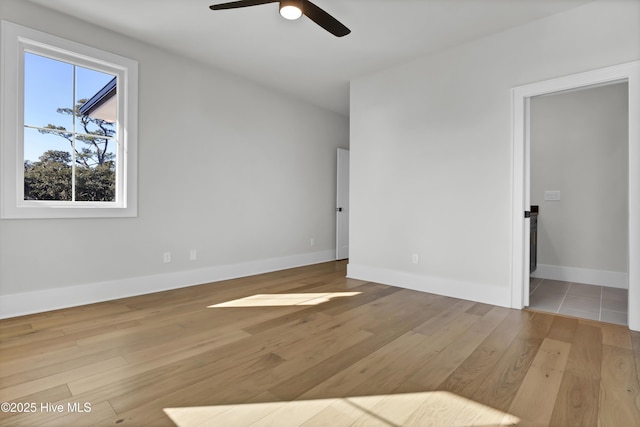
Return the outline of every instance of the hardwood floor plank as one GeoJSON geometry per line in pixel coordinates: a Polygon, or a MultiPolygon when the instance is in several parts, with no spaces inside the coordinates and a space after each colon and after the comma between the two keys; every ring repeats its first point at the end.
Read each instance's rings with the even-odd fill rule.
{"type": "Polygon", "coordinates": [[[0,400],[4,402],[18,399],[24,396],[36,393],[41,390],[61,385],[78,378],[83,378],[91,375],[97,372],[106,371],[113,368],[126,365],[128,363],[120,356],[101,361],[41,378],[16,384],[8,387],[4,387],[0,389],[0,400]]]}
{"type": "Polygon", "coordinates": [[[565,342],[547,338],[542,343],[509,408],[509,414],[517,416],[524,422],[535,425],[548,425],[551,418],[566,365],[569,355],[571,344],[565,342]],[[544,390],[543,394],[539,390],[544,390]]]}
{"type": "MultiPolygon", "coordinates": [[[[32,381],[57,374],[61,374],[72,369],[94,364],[111,359],[119,357],[120,349],[114,348],[108,351],[97,352],[77,357],[71,357],[67,360],[57,361],[42,367],[36,367],[15,373],[13,375],[1,376],[0,381],[3,388],[29,381],[32,381]]],[[[8,373],[9,371],[3,373],[8,373]]]]}
{"type": "Polygon", "coordinates": [[[602,355],[602,363],[599,414],[599,427],[628,426],[640,426],[640,388],[638,384],[636,367],[632,351],[628,349],[603,344],[602,355]]]}
{"type": "Polygon", "coordinates": [[[485,381],[481,383],[477,390],[470,398],[473,400],[502,411],[507,412],[515,395],[529,368],[542,342],[542,339],[525,339],[518,337],[507,350],[499,361],[495,366],[493,375],[487,377],[485,381]]]}
{"type": "Polygon", "coordinates": [[[551,326],[554,316],[542,315],[535,313],[528,322],[524,323],[518,336],[503,354],[493,370],[493,374],[487,377],[479,386],[470,398],[473,400],[501,411],[507,412],[516,393],[529,369],[538,350],[551,326]]]}
{"type": "Polygon", "coordinates": [[[51,420],[47,420],[39,425],[54,426],[65,426],[82,425],[80,424],[89,425],[96,424],[115,415],[115,412],[109,403],[110,402],[102,402],[95,405],[91,405],[89,409],[83,406],[79,406],[84,412],[70,412],[67,407],[66,414],[51,420]]]}
{"type": "Polygon", "coordinates": [[[414,329],[415,331],[428,336],[436,333],[446,326],[461,313],[466,311],[475,304],[469,301],[463,300],[447,299],[446,297],[442,297],[442,305],[447,306],[447,310],[443,310],[431,319],[424,322],[415,328],[414,329]]]}
{"type": "Polygon", "coordinates": [[[593,426],[597,425],[599,398],[600,376],[602,360],[602,333],[600,327],[583,324],[578,324],[576,328],[564,375],[562,380],[553,412],[550,421],[550,425],[567,426],[593,426]]]}
{"type": "MultiPolygon", "coordinates": [[[[71,397],[71,393],[66,385],[61,385],[43,390],[20,398],[12,400],[12,402],[26,404],[36,404],[36,408],[38,415],[41,415],[41,404],[44,402],[56,402],[71,397]]],[[[27,413],[19,414],[12,414],[13,416],[0,412],[0,426],[32,425],[36,422],[44,422],[47,418],[43,416],[38,416],[36,421],[34,415],[34,414],[27,413]]]]}
{"type": "Polygon", "coordinates": [[[531,318],[531,321],[524,323],[520,337],[524,339],[543,339],[547,337],[554,321],[558,317],[550,314],[538,312],[534,312],[531,318]]]}
{"type": "Polygon", "coordinates": [[[33,315],[30,322],[35,330],[55,328],[64,331],[65,326],[73,326],[77,327],[83,324],[89,324],[93,321],[104,321],[108,319],[116,318],[121,315],[132,312],[130,308],[123,304],[116,301],[108,301],[89,305],[58,310],[55,317],[50,317],[38,315],[33,315]]]}
{"type": "Polygon", "coordinates": [[[444,310],[442,303],[442,297],[430,294],[421,293],[410,290],[404,289],[335,316],[334,317],[341,320],[350,319],[350,321],[358,319],[362,324],[362,328],[374,333],[385,332],[390,325],[399,330],[405,332],[419,325],[444,310]]]}
{"type": "Polygon", "coordinates": [[[343,399],[336,399],[336,401],[316,414],[300,425],[302,427],[339,426],[350,426],[356,421],[361,414],[361,411],[349,404],[343,399]]]}
{"type": "Polygon", "coordinates": [[[638,375],[638,380],[640,383],[640,332],[630,331],[630,337],[632,345],[632,348],[636,364],[636,371],[638,375]]]}
{"type": "Polygon", "coordinates": [[[511,426],[516,424],[517,420],[516,418],[497,410],[477,403],[448,392],[437,391],[425,393],[426,397],[425,401],[416,409],[402,425],[419,427],[426,426],[511,426]]]}
{"type": "Polygon", "coordinates": [[[240,405],[220,405],[179,408],[168,408],[164,409],[165,413],[178,425],[195,426],[209,425],[232,426],[245,426],[255,422],[278,409],[286,404],[285,402],[272,402],[266,393],[258,396],[258,403],[248,403],[240,405]]]}
{"type": "Polygon", "coordinates": [[[190,347],[175,348],[174,351],[155,352],[155,357],[124,357],[128,362],[126,365],[120,366],[82,378],[68,382],[68,386],[75,396],[121,381],[126,380],[136,375],[144,374],[154,370],[198,355],[202,353],[246,337],[240,332],[235,332],[235,335],[218,336],[212,340],[198,344],[194,344],[190,347]]]}
{"type": "MultiPolygon", "coordinates": [[[[461,336],[478,321],[479,317],[461,311],[454,320],[439,331],[430,336],[419,334],[420,342],[413,348],[407,347],[398,360],[383,366],[378,371],[373,373],[360,384],[349,390],[350,395],[388,394],[393,393],[415,373],[448,346],[459,340],[461,336]]],[[[328,388],[324,395],[331,393],[332,389],[328,388]]],[[[322,387],[327,387],[323,382],[322,387]]]]}
{"type": "Polygon", "coordinates": [[[488,312],[494,307],[488,304],[479,303],[475,303],[474,305],[470,307],[467,311],[467,313],[482,316],[488,313],[488,312]]]}
{"type": "Polygon", "coordinates": [[[62,384],[57,386],[37,392],[33,394],[27,395],[19,399],[19,401],[26,402],[56,402],[62,399],[70,398],[72,396],[70,390],[66,384],[62,384]]]}
{"type": "Polygon", "coordinates": [[[210,331],[199,332],[186,335],[171,341],[163,342],[159,344],[151,345],[141,349],[126,353],[122,355],[130,364],[134,364],[147,362],[176,353],[182,353],[184,358],[229,344],[250,336],[243,330],[239,330],[235,328],[220,328],[214,332],[210,331]]]}
{"type": "Polygon", "coordinates": [[[438,388],[466,397],[471,397],[490,376],[494,375],[495,366],[506,351],[520,333],[523,323],[530,319],[530,314],[522,311],[512,311],[487,337],[438,388]]]}
{"type": "Polygon", "coordinates": [[[329,378],[325,381],[301,395],[299,398],[304,399],[315,398],[329,395],[339,397],[360,394],[356,391],[357,386],[386,366],[398,363],[398,359],[402,359],[403,351],[410,351],[424,343],[424,337],[414,332],[410,331],[385,345],[329,378]]]}
{"type": "Polygon", "coordinates": [[[508,315],[510,310],[498,307],[494,308],[483,316],[461,335],[458,340],[450,344],[433,357],[410,377],[405,383],[398,387],[397,392],[409,392],[437,390],[452,372],[456,370],[475,349],[508,315]]]}
{"type": "Polygon", "coordinates": [[[487,405],[483,405],[477,402],[467,399],[454,421],[452,425],[467,426],[476,426],[493,427],[510,426],[508,427],[520,426],[524,427],[522,420],[514,415],[500,411],[487,405]]]}
{"type": "Polygon", "coordinates": [[[29,322],[12,325],[13,324],[0,325],[0,342],[7,340],[15,336],[23,336],[33,331],[33,327],[29,322]]]}
{"type": "Polygon", "coordinates": [[[305,360],[308,364],[312,364],[316,361],[324,360],[327,356],[342,351],[347,348],[372,336],[371,332],[353,328],[348,324],[340,324],[317,333],[312,336],[304,337],[294,344],[288,345],[273,352],[287,361],[294,361],[305,360]]]}
{"type": "Polygon", "coordinates": [[[365,331],[359,331],[335,339],[325,345],[318,347],[310,347],[306,346],[306,351],[298,353],[296,357],[290,358],[280,365],[272,369],[262,371],[249,376],[243,375],[236,375],[234,381],[240,388],[250,394],[256,393],[273,384],[279,384],[296,379],[306,374],[313,367],[322,363],[340,353],[347,350],[356,343],[361,342],[369,338],[371,334],[365,331]]]}
{"type": "Polygon", "coordinates": [[[632,349],[631,340],[628,328],[618,325],[608,324],[604,323],[601,325],[602,335],[602,341],[603,345],[615,347],[623,349],[632,349]]]}
{"type": "Polygon", "coordinates": [[[562,341],[572,343],[570,342],[574,342],[574,338],[576,329],[579,323],[577,319],[559,316],[554,318],[549,332],[547,336],[548,338],[562,341]]]}
{"type": "Polygon", "coordinates": [[[401,288],[393,287],[385,285],[366,283],[362,287],[352,288],[355,290],[366,289],[366,291],[356,297],[347,299],[339,300],[334,304],[330,306],[321,306],[323,312],[330,315],[337,315],[348,312],[362,305],[365,305],[374,302],[379,299],[395,293],[401,291],[401,288]]]}
{"type": "Polygon", "coordinates": [[[5,337],[4,335],[0,341],[0,351],[4,354],[8,354],[10,349],[18,346],[22,346],[30,344],[34,347],[40,346],[42,341],[54,341],[59,339],[64,336],[64,332],[59,330],[43,330],[31,329],[20,335],[15,335],[11,337],[5,337]]]}
{"type": "Polygon", "coordinates": [[[201,390],[207,390],[206,383],[212,383],[213,389],[230,386],[235,380],[239,372],[246,376],[263,371],[272,369],[283,363],[283,359],[272,353],[268,353],[239,365],[235,371],[236,375],[230,372],[226,372],[215,377],[211,377],[203,380],[201,375],[202,371],[198,369],[189,369],[190,361],[185,361],[152,371],[138,378],[134,385],[118,396],[112,396],[109,400],[115,410],[120,413],[130,410],[152,398],[157,400],[170,393],[185,393],[189,395],[189,389],[184,385],[189,385],[193,391],[194,385],[201,390]],[[157,379],[158,374],[162,375],[162,380],[157,379]],[[179,384],[179,380],[185,383],[179,384]]]}
{"type": "MultiPolygon", "coordinates": [[[[288,313],[283,316],[264,321],[251,325],[244,330],[254,335],[297,319],[303,318],[311,313],[317,312],[319,308],[324,313],[331,315],[339,314],[392,294],[399,291],[401,289],[384,286],[378,289],[373,288],[371,284],[366,283],[362,286],[369,290],[361,294],[345,298],[337,298],[319,307],[310,307],[290,313],[288,313]]],[[[350,288],[349,291],[362,291],[359,286],[354,288],[350,288]]]]}
{"type": "MultiPolygon", "coordinates": [[[[351,426],[357,423],[362,423],[364,418],[368,421],[365,425],[379,425],[381,418],[380,414],[376,414],[376,408],[386,396],[380,395],[376,396],[362,396],[334,399],[332,399],[335,402],[301,425],[306,427],[315,426],[351,426]]],[[[384,425],[388,426],[391,424],[385,423],[384,425]]],[[[295,404],[295,401],[291,403],[295,404]]]]}
{"type": "Polygon", "coordinates": [[[384,333],[376,334],[323,361],[301,373],[299,377],[291,378],[276,385],[268,390],[282,400],[292,400],[297,398],[314,387],[319,382],[324,381],[346,368],[352,365],[365,356],[374,352],[388,343],[405,331],[391,329],[384,333]]]}
{"type": "Polygon", "coordinates": [[[251,424],[240,424],[254,427],[263,426],[296,427],[308,421],[319,412],[325,409],[333,403],[334,399],[323,399],[321,400],[307,400],[303,401],[289,402],[264,416],[251,424]]]}
{"type": "Polygon", "coordinates": [[[91,355],[102,352],[102,349],[94,349],[90,347],[80,348],[72,342],[66,344],[60,348],[54,345],[44,345],[40,350],[32,352],[30,348],[22,348],[16,357],[10,358],[3,362],[0,362],[0,377],[2,377],[29,371],[33,369],[38,369],[49,366],[58,362],[83,357],[91,357],[91,355]]]}
{"type": "MultiPolygon", "coordinates": [[[[430,394],[420,393],[408,393],[404,394],[387,395],[383,398],[366,413],[365,413],[352,424],[353,427],[376,426],[394,426],[405,425],[412,415],[420,408],[429,407],[430,394]]],[[[429,415],[432,419],[435,411],[429,410],[429,415]]]]}

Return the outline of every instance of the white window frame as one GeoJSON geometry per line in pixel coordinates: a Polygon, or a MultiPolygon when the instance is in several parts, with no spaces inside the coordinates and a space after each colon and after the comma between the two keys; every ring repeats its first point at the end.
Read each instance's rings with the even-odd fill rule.
{"type": "Polygon", "coordinates": [[[137,61],[6,21],[2,21],[2,78],[1,85],[2,101],[0,145],[1,178],[0,189],[0,217],[4,219],[21,218],[54,218],[137,217],[137,156],[138,66],[137,61]],[[24,52],[29,52],[115,75],[117,79],[117,119],[116,123],[118,139],[116,150],[116,200],[112,202],[52,201],[24,200],[24,52]]]}

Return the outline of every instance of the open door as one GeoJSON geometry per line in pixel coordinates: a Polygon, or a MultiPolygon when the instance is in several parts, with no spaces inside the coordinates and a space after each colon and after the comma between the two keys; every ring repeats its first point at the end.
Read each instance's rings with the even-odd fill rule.
{"type": "Polygon", "coordinates": [[[349,154],[349,150],[343,149],[337,149],[337,186],[336,209],[336,260],[348,259],[349,255],[349,154]]]}

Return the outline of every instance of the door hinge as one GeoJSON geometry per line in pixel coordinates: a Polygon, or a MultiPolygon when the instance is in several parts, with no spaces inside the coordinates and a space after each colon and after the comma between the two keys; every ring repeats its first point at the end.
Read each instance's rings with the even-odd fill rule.
{"type": "Polygon", "coordinates": [[[530,218],[531,216],[531,212],[529,211],[524,211],[524,218],[530,218]]]}

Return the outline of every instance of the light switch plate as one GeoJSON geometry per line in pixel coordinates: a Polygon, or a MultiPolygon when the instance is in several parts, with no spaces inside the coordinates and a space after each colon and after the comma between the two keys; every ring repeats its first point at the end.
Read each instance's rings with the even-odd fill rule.
{"type": "Polygon", "coordinates": [[[547,201],[557,201],[561,200],[561,195],[560,191],[556,190],[552,190],[554,191],[545,191],[544,194],[544,200],[547,201]]]}

